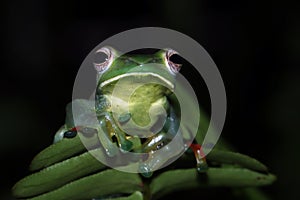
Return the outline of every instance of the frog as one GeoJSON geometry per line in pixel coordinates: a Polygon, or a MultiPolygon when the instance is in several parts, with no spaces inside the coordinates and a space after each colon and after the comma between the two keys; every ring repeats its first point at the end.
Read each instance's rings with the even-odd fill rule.
{"type": "MultiPolygon", "coordinates": [[[[243,186],[255,186],[268,185],[275,181],[275,176],[269,173],[267,167],[255,159],[245,155],[235,152],[225,143],[219,142],[208,155],[203,155],[201,143],[209,123],[208,117],[201,113],[202,117],[195,138],[190,138],[187,130],[180,127],[181,110],[178,100],[174,92],[182,64],[176,59],[179,53],[171,48],[161,49],[152,54],[123,54],[110,46],[104,46],[95,51],[97,58],[93,64],[97,74],[95,94],[90,100],[74,100],[67,105],[66,122],[55,134],[53,144],[41,151],[32,161],[30,167],[31,174],[17,182],[13,188],[13,193],[16,198],[35,200],[54,199],[148,199],[161,197],[171,191],[184,186],[187,180],[192,187],[213,186],[219,186],[232,187],[236,185],[243,186]],[[95,158],[93,153],[101,155],[106,159],[118,162],[119,154],[125,157],[133,153],[139,153],[146,154],[146,157],[136,157],[144,162],[138,166],[139,173],[128,173],[110,168],[95,158]],[[167,163],[168,159],[175,157],[181,152],[185,152],[168,171],[157,170],[157,175],[153,176],[153,171],[167,163]],[[176,139],[176,148],[171,148],[166,158],[155,159],[156,152],[168,147],[176,139]],[[179,162],[189,163],[192,157],[192,168],[184,169],[176,167],[179,162]],[[79,118],[74,120],[74,106],[79,108],[79,118]],[[91,148],[87,148],[83,143],[86,139],[91,148]],[[95,115],[95,119],[89,121],[91,112],[95,115]]],[[[118,165],[130,164],[131,160],[124,160],[128,163],[118,163],[118,165]]]]}
{"type": "MultiPolygon", "coordinates": [[[[119,149],[123,152],[129,151],[150,154],[155,151],[161,149],[171,141],[177,133],[182,134],[178,131],[179,127],[178,111],[175,111],[176,96],[174,94],[174,90],[176,83],[176,76],[179,72],[181,67],[181,63],[176,63],[174,57],[179,55],[175,50],[167,48],[150,55],[134,54],[127,54],[120,56],[119,52],[111,47],[103,47],[95,52],[104,55],[105,61],[93,64],[97,72],[97,86],[95,98],[97,118],[102,125],[104,134],[99,135],[99,138],[106,151],[107,155],[113,157],[119,149]],[[124,132],[124,124],[127,125],[124,132]],[[143,140],[136,138],[144,138],[143,140]],[[128,95],[129,91],[132,94],[128,95]]],[[[197,156],[197,161],[199,172],[206,170],[206,161],[199,154],[200,147],[193,149],[197,156]]],[[[182,146],[187,141],[182,141],[182,146]]],[[[149,173],[150,169],[144,173],[149,173]]],[[[176,153],[176,149],[172,150],[176,153]]]]}

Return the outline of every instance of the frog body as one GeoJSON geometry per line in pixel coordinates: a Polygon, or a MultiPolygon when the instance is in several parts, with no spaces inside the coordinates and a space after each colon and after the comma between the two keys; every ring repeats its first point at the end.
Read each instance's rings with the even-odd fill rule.
{"type": "MultiPolygon", "coordinates": [[[[95,98],[95,106],[98,120],[103,130],[97,130],[102,133],[99,138],[105,149],[108,156],[113,157],[118,153],[117,146],[123,153],[130,151],[151,154],[168,144],[174,137],[177,133],[179,128],[179,121],[170,96],[174,92],[176,77],[181,65],[170,60],[171,56],[177,54],[174,50],[168,49],[163,50],[151,55],[121,55],[115,50],[110,47],[104,47],[97,51],[97,53],[104,53],[107,57],[103,62],[94,64],[98,73],[97,82],[98,80],[95,98]],[[140,141],[136,143],[132,142],[137,136],[140,141]]],[[[181,149],[185,148],[183,139],[182,142],[181,149]]],[[[174,156],[178,152],[174,150],[174,156]]],[[[170,157],[173,156],[171,152],[170,157]]]]}

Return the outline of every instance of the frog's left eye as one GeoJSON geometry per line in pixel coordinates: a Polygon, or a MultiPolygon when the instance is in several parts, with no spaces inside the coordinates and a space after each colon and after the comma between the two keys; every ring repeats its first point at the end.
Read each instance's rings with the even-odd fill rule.
{"type": "Polygon", "coordinates": [[[178,73],[182,65],[182,60],[178,53],[175,51],[171,49],[167,49],[165,56],[166,65],[167,65],[170,71],[174,74],[178,73]]]}
{"type": "Polygon", "coordinates": [[[94,62],[94,66],[96,70],[100,73],[104,73],[110,66],[112,64],[113,58],[113,50],[111,48],[107,47],[103,47],[95,52],[94,62]]]}

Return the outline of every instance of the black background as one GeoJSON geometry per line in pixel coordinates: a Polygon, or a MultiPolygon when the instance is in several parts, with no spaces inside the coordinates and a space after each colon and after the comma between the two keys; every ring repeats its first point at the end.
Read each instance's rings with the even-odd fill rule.
{"type": "Polygon", "coordinates": [[[27,168],[33,156],[51,143],[55,132],[64,122],[65,106],[71,99],[73,83],[81,63],[85,57],[98,43],[115,34],[128,29],[146,26],[156,26],[174,29],[188,35],[200,43],[209,53],[219,68],[226,87],[228,102],[228,112],[223,135],[242,152],[258,159],[267,164],[272,172],[278,176],[277,183],[264,189],[274,199],[300,199],[300,194],[297,190],[300,169],[298,157],[299,143],[299,124],[300,98],[299,91],[300,81],[299,76],[300,28],[299,24],[300,8],[299,3],[288,1],[219,1],[215,0],[167,1],[66,1],[62,2],[30,0],[26,1],[1,1],[2,24],[1,29],[1,58],[0,79],[1,87],[0,112],[1,132],[0,147],[1,162],[0,185],[0,199],[10,199],[10,189],[13,184],[27,173],[27,168]]]}

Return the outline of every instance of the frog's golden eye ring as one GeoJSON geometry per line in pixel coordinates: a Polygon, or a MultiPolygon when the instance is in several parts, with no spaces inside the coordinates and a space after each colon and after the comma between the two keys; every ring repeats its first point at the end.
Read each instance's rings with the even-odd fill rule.
{"type": "Polygon", "coordinates": [[[179,57],[180,58],[179,54],[175,51],[171,49],[167,49],[165,55],[165,61],[167,66],[171,73],[176,74],[179,72],[182,65],[183,64],[179,63],[180,61],[179,57]]]}
{"type": "Polygon", "coordinates": [[[94,62],[94,66],[98,73],[104,73],[111,65],[114,57],[113,50],[109,47],[103,47],[95,52],[95,58],[96,62],[94,62]]]}

